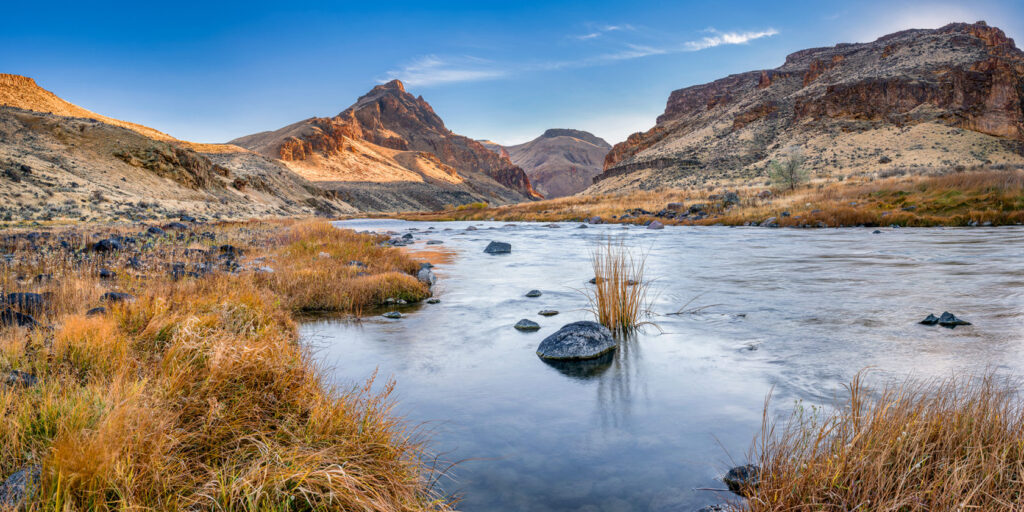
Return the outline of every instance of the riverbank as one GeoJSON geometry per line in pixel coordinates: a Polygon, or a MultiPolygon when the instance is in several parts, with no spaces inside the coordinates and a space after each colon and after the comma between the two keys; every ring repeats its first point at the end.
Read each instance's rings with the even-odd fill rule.
{"type": "Polygon", "coordinates": [[[485,220],[553,222],[562,221],[643,224],[655,221],[668,225],[760,225],[778,227],[929,226],[1017,225],[1024,222],[1024,169],[987,169],[951,170],[925,175],[851,178],[843,181],[813,183],[788,192],[749,185],[745,188],[701,190],[653,190],[616,195],[577,196],[489,208],[480,204],[434,212],[415,212],[388,216],[411,220],[485,220]]]}
{"type": "Polygon", "coordinates": [[[115,228],[91,226],[55,228],[45,231],[6,231],[2,241],[4,257],[0,285],[6,300],[0,319],[0,365],[5,381],[0,397],[5,416],[0,425],[0,476],[7,479],[0,493],[4,508],[21,503],[33,510],[383,510],[400,511],[443,510],[448,507],[428,486],[431,471],[415,431],[391,414],[390,385],[372,393],[369,386],[332,389],[306,347],[299,343],[295,314],[311,311],[357,313],[393,297],[415,302],[430,295],[429,289],[412,275],[420,266],[399,250],[378,245],[382,238],[336,229],[323,220],[219,224],[176,223],[115,228]]]}

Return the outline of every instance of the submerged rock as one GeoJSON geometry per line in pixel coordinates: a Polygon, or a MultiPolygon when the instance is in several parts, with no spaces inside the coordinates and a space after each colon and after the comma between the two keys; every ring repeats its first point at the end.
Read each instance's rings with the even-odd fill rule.
{"type": "Polygon", "coordinates": [[[537,355],[543,359],[562,360],[579,360],[594,359],[610,352],[616,348],[616,343],[610,331],[601,324],[590,321],[581,321],[567,324],[541,342],[537,350],[537,355]]]}
{"type": "Polygon", "coordinates": [[[723,478],[723,482],[727,485],[728,489],[739,496],[750,497],[750,491],[756,488],[758,484],[760,468],[756,465],[749,464],[735,467],[729,470],[723,478]]]}
{"type": "Polygon", "coordinates": [[[511,244],[502,242],[491,241],[485,249],[484,253],[493,254],[503,254],[511,252],[511,244]]]}
{"type": "Polygon", "coordinates": [[[428,304],[437,304],[441,302],[441,300],[437,298],[430,298],[426,300],[427,305],[428,304]]]}
{"type": "Polygon", "coordinates": [[[556,310],[545,309],[538,312],[539,315],[544,316],[554,316],[560,313],[556,310]]]}
{"type": "Polygon", "coordinates": [[[536,331],[540,329],[540,325],[539,324],[528,319],[522,319],[514,325],[515,329],[522,331],[536,331]]]}
{"type": "Polygon", "coordinates": [[[525,294],[526,297],[533,298],[540,297],[542,294],[542,292],[538,290],[531,290],[525,294]]]}

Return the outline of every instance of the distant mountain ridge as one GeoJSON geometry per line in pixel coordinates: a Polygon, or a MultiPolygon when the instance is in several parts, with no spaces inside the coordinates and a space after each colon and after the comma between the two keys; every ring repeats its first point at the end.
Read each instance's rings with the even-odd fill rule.
{"type": "Polygon", "coordinates": [[[816,176],[835,177],[890,169],[1021,162],[1024,125],[1024,54],[997,28],[982,23],[954,23],[938,29],[905,30],[869,42],[803,50],[789,55],[781,67],[736,74],[713,82],[673,91],[655,126],[646,132],[634,134],[610,150],[591,193],[658,186],[699,186],[711,181],[765,179],[769,162],[793,146],[802,147],[816,176]]]}
{"type": "Polygon", "coordinates": [[[505,147],[489,141],[483,141],[484,145],[496,152],[507,155],[513,163],[523,168],[538,191],[548,198],[562,197],[575,194],[587,188],[592,182],[593,178],[601,172],[604,155],[612,148],[606,141],[586,131],[571,129],[548,129],[542,135],[531,141],[517,145],[505,147]]]}
{"type": "Polygon", "coordinates": [[[272,158],[279,159],[301,175],[348,194],[358,204],[373,182],[387,182],[392,190],[377,189],[371,202],[387,203],[389,194],[394,202],[425,209],[442,207],[444,201],[464,202],[476,200],[498,203],[508,203],[540,198],[523,170],[501,155],[493,152],[477,141],[451,132],[422,96],[414,98],[399,80],[376,86],[335,117],[306,119],[277,130],[241,137],[230,142],[272,158]]]}

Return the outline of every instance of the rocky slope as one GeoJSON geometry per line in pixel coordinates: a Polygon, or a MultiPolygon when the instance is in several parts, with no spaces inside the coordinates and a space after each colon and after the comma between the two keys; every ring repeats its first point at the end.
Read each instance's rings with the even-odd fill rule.
{"type": "Polygon", "coordinates": [[[504,148],[513,163],[523,168],[538,191],[548,198],[561,197],[576,194],[589,186],[595,176],[601,173],[603,160],[611,147],[606,141],[588,132],[568,129],[550,129],[534,140],[521,144],[504,148]]]}
{"type": "Polygon", "coordinates": [[[0,74],[0,220],[58,220],[152,219],[183,214],[201,218],[240,218],[286,215],[334,215],[356,211],[331,192],[320,189],[276,162],[236,146],[197,144],[177,140],[152,128],[99,115],[65,101],[36,85],[32,78],[0,74]]]}
{"type": "Polygon", "coordinates": [[[271,158],[278,159],[301,175],[337,191],[354,205],[366,209],[436,209],[448,204],[482,201],[501,204],[539,198],[525,173],[507,158],[489,150],[479,142],[451,132],[427,102],[406,92],[402,83],[396,80],[376,87],[350,107],[334,117],[307,119],[271,132],[263,132],[239,138],[230,142],[271,158]]]}
{"type": "Polygon", "coordinates": [[[635,134],[613,148],[605,158],[604,169],[589,191],[598,192],[666,186],[699,186],[729,182],[764,183],[769,162],[795,146],[801,148],[816,179],[840,179],[850,175],[986,164],[1024,165],[1024,55],[1001,30],[981,22],[973,24],[956,23],[937,29],[904,31],[884,36],[873,42],[803,50],[789,55],[779,68],[737,74],[713,82],[674,91],[656,125],[647,132],[635,134]]]}

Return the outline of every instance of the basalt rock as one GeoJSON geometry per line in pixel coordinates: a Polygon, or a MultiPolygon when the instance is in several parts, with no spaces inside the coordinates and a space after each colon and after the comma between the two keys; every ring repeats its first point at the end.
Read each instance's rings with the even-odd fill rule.
{"type": "Polygon", "coordinates": [[[584,360],[597,358],[610,352],[616,348],[616,343],[610,331],[601,324],[590,321],[582,321],[568,324],[543,340],[537,350],[537,355],[543,359],[560,360],[584,360]]]}
{"type": "Polygon", "coordinates": [[[787,147],[814,144],[814,137],[829,136],[833,142],[806,152],[808,167],[831,174],[848,174],[853,169],[876,169],[929,158],[937,166],[958,155],[918,151],[894,139],[914,127],[923,124],[935,146],[964,139],[963,134],[973,132],[977,147],[990,145],[1003,157],[1019,161],[1024,137],[1024,54],[1000,29],[980,23],[955,23],[936,29],[913,29],[890,34],[871,42],[802,50],[788,56],[780,68],[740,73],[709,83],[673,91],[655,127],[614,146],[605,158],[603,173],[595,178],[594,193],[608,192],[626,186],[644,189],[677,183],[699,184],[693,177],[767,177],[768,162],[783,157],[787,147]],[[876,150],[838,157],[825,151],[842,139],[862,147],[864,134],[872,134],[876,150]],[[647,173],[602,184],[606,180],[640,171],[647,173]],[[897,150],[903,160],[888,156],[897,150]]]}

